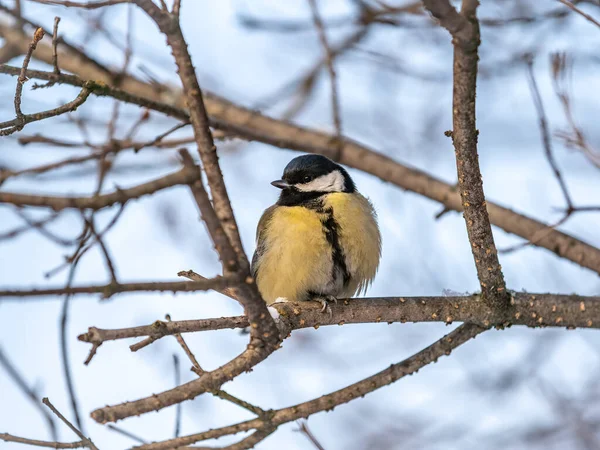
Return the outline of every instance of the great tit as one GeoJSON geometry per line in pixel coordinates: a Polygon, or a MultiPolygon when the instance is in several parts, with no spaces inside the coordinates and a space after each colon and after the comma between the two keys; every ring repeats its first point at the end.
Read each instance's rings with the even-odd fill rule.
{"type": "Polygon", "coordinates": [[[330,310],[328,303],[366,291],[376,274],[381,256],[381,237],[377,222],[376,213],[370,201],[358,192],[348,172],[341,166],[321,155],[305,155],[294,158],[285,168],[282,179],[270,183],[282,191],[276,204],[265,210],[258,224],[256,236],[257,245],[252,261],[252,272],[262,297],[268,304],[284,301],[319,301],[323,306],[322,311],[330,310]]]}

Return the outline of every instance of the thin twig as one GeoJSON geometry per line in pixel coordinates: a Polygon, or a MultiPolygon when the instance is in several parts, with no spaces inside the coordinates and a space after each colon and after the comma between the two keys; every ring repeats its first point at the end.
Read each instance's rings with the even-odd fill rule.
{"type": "MultiPolygon", "coordinates": [[[[59,107],[52,109],[36,113],[24,115],[19,109],[16,119],[0,123],[0,136],[7,136],[23,129],[25,125],[29,123],[43,120],[70,112],[75,110],[85,102],[91,93],[90,89],[84,86],[75,99],[59,107]]],[[[19,102],[15,101],[15,105],[21,101],[19,96],[19,102]]]]}
{"type": "Polygon", "coordinates": [[[127,437],[139,443],[144,444],[147,442],[147,441],[132,433],[128,431],[116,426],[112,424],[107,424],[107,428],[115,432],[127,437]]]}
{"type": "Polygon", "coordinates": [[[91,440],[87,437],[78,429],[71,424],[51,403],[48,398],[43,398],[42,401],[55,415],[73,431],[91,450],[98,450],[98,449],[91,440]]]}
{"type": "Polygon", "coordinates": [[[66,443],[54,441],[45,441],[37,440],[15,436],[7,433],[0,433],[0,440],[7,442],[11,442],[24,444],[32,446],[56,449],[71,449],[78,448],[87,447],[87,444],[83,441],[79,441],[70,443],[66,443]]]}
{"type": "MultiPolygon", "coordinates": [[[[33,39],[30,44],[24,59],[17,82],[14,99],[14,103],[16,118],[20,130],[25,125],[25,119],[21,109],[21,101],[23,85],[27,81],[26,72],[33,53],[36,48],[38,43],[43,37],[45,33],[42,28],[37,28],[33,36],[33,39]]],[[[0,124],[0,128],[3,128],[0,124]]]]}
{"type": "Polygon", "coordinates": [[[568,210],[573,209],[573,203],[566,184],[559,169],[553,153],[551,136],[548,127],[548,122],[546,116],[542,98],[539,91],[533,69],[533,61],[532,57],[528,57],[526,62],[527,66],[527,73],[531,96],[537,113],[539,126],[546,157],[552,169],[563,194],[568,210]]]}
{"type": "Polygon", "coordinates": [[[558,1],[586,19],[587,20],[592,23],[598,27],[600,27],[600,22],[588,14],[584,12],[571,2],[567,0],[558,0],[558,1]]]}
{"type": "Polygon", "coordinates": [[[147,291],[164,292],[192,292],[205,290],[220,289],[240,282],[239,277],[230,275],[225,277],[218,276],[214,278],[204,281],[176,282],[150,282],[124,283],[116,285],[112,284],[80,286],[75,286],[68,288],[61,287],[38,289],[8,289],[0,290],[0,297],[7,297],[2,301],[8,301],[10,297],[18,298],[27,297],[53,296],[71,294],[69,295],[101,293],[104,298],[108,298],[118,293],[129,292],[147,291]]]}
{"type": "MultiPolygon", "coordinates": [[[[259,416],[267,414],[263,409],[238,398],[220,389],[219,390],[213,391],[212,394],[224,400],[226,400],[243,408],[259,416]]],[[[199,363],[196,357],[187,344],[183,337],[180,333],[175,333],[174,336],[179,344],[182,348],[192,364],[192,371],[199,376],[204,375],[205,371],[199,363]]],[[[166,318],[169,323],[173,323],[170,316],[168,314],[166,318]]]]}
{"type": "Polygon", "coordinates": [[[298,424],[298,428],[296,431],[300,432],[308,438],[309,440],[317,450],[325,450],[324,448],[309,429],[306,421],[300,421],[298,424]]]}
{"type": "MultiPolygon", "coordinates": [[[[590,297],[574,295],[528,293],[512,293],[511,301],[515,315],[505,321],[502,315],[490,310],[481,300],[481,295],[450,297],[395,297],[352,299],[343,299],[339,305],[332,305],[333,317],[319,313],[319,307],[308,302],[275,304],[281,320],[290,330],[345,324],[427,322],[436,322],[450,324],[454,322],[469,322],[478,324],[484,327],[497,326],[519,325],[531,327],[557,327],[600,328],[600,296],[590,297]]],[[[171,335],[202,331],[243,328],[248,326],[248,319],[244,316],[174,321],[169,322],[159,321],[147,325],[116,329],[102,329],[91,326],[87,332],[77,337],[81,341],[99,345],[108,341],[150,336],[156,339],[171,335]]],[[[205,373],[200,370],[199,375],[205,373]]]]}
{"type": "MultiPolygon", "coordinates": [[[[175,422],[175,426],[174,437],[176,438],[180,436],[181,426],[182,404],[180,403],[176,405],[175,422]]],[[[173,353],[173,365],[175,377],[175,386],[179,386],[181,383],[181,379],[179,359],[177,355],[173,353]]]]}
{"type": "MultiPolygon", "coordinates": [[[[317,0],[308,0],[312,12],[312,16],[315,27],[317,30],[322,47],[325,54],[325,62],[329,73],[331,97],[331,106],[336,135],[337,139],[341,141],[342,137],[342,130],[340,106],[338,91],[338,86],[336,72],[334,64],[334,57],[328,41],[327,36],[319,11],[317,4],[317,0]]],[[[340,142],[340,151],[342,147],[340,142]]]]}
{"type": "Polygon", "coordinates": [[[53,53],[52,55],[53,59],[53,66],[55,74],[60,75],[60,71],[58,63],[58,54],[57,50],[58,38],[58,26],[60,21],[60,17],[56,16],[54,20],[53,35],[52,41],[53,53]]]}
{"type": "Polygon", "coordinates": [[[148,182],[126,189],[117,189],[110,193],[95,196],[85,197],[71,197],[43,196],[6,192],[0,192],[0,203],[7,203],[19,206],[33,206],[50,208],[56,211],[71,208],[83,210],[86,209],[95,210],[102,209],[117,204],[123,204],[131,200],[155,193],[160,190],[183,184],[187,184],[194,181],[200,176],[199,171],[191,171],[185,167],[178,171],[148,182]]]}

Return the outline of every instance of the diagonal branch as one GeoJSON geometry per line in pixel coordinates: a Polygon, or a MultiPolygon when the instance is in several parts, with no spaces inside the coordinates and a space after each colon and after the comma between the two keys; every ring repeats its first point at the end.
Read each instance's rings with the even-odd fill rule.
{"type": "Polygon", "coordinates": [[[183,161],[184,166],[191,172],[197,172],[197,177],[189,185],[199,209],[201,213],[202,219],[206,225],[210,236],[215,246],[226,273],[231,273],[237,271],[237,257],[235,251],[230,242],[215,211],[202,182],[200,168],[196,166],[190,154],[185,149],[181,149],[179,153],[183,161]]]}
{"type": "MultiPolygon", "coordinates": [[[[185,103],[188,109],[196,143],[211,192],[214,210],[227,237],[237,256],[237,262],[242,273],[247,275],[245,282],[234,288],[237,298],[243,306],[251,324],[251,340],[249,347],[266,346],[267,352],[273,352],[279,345],[279,334],[254,281],[250,275],[250,265],[244,252],[239,233],[218,161],[216,149],[210,129],[209,121],[202,94],[191,58],[179,22],[179,16],[163,11],[150,0],[135,0],[136,4],[154,21],[166,38],[176,63],[185,98],[185,103]]],[[[223,262],[227,259],[221,255],[223,262]]],[[[228,264],[223,269],[229,269],[228,264]]]]}
{"type": "Polygon", "coordinates": [[[184,384],[170,390],[141,399],[112,406],[107,406],[96,410],[91,413],[92,418],[99,423],[114,422],[129,417],[159,410],[194,398],[204,393],[219,390],[223,384],[250,369],[268,357],[273,351],[264,347],[249,345],[245,351],[232,360],[215,370],[204,374],[197,379],[184,384]]]}
{"type": "Polygon", "coordinates": [[[59,412],[49,400],[48,398],[43,398],[42,403],[48,407],[56,416],[72,430],[90,450],[99,450],[94,443],[69,421],[59,412]]]}
{"type": "Polygon", "coordinates": [[[192,444],[196,442],[254,429],[259,430],[269,430],[289,422],[323,411],[331,411],[337,406],[361,397],[382,387],[389,385],[406,376],[412,374],[443,356],[448,355],[456,348],[486,330],[476,325],[466,324],[460,326],[449,334],[412,356],[352,385],[310,401],[274,411],[270,417],[259,418],[217,429],[165,441],[133,447],[137,450],[166,450],[192,444]]]}
{"type": "Polygon", "coordinates": [[[167,43],[170,47],[178,69],[177,72],[181,81],[185,98],[197,146],[213,199],[214,209],[228,237],[238,256],[239,263],[244,271],[249,273],[249,263],[243,249],[239,233],[218,161],[216,147],[209,126],[209,120],[205,107],[201,89],[196,76],[195,69],[179,24],[178,17],[162,10],[150,0],[135,0],[136,4],[153,20],[167,39],[167,43]]]}
{"type": "MultiPolygon", "coordinates": [[[[222,127],[246,139],[259,141],[276,147],[320,154],[334,158],[340,153],[334,136],[268,117],[249,109],[244,108],[215,95],[207,93],[204,98],[212,125],[222,127]]],[[[343,139],[341,157],[338,162],[364,171],[407,190],[424,196],[440,203],[448,210],[463,211],[462,202],[454,186],[417,169],[408,167],[355,141],[343,139]]],[[[535,245],[548,250],[579,265],[600,273],[600,249],[557,230],[549,230],[546,224],[489,201],[487,207],[491,223],[499,227],[508,233],[512,233],[530,241],[536,239],[535,245]]],[[[119,90],[108,86],[105,95],[113,96],[115,92],[119,94],[121,100],[133,103],[183,119],[188,118],[180,92],[172,91],[166,92],[149,83],[145,83],[125,74],[121,78],[119,90]],[[167,98],[169,103],[181,105],[176,107],[163,102],[167,98]]],[[[106,68],[84,54],[80,54],[74,46],[64,43],[62,47],[61,65],[63,69],[75,73],[84,78],[95,79],[111,85],[115,76],[106,68]]],[[[15,46],[21,52],[26,52],[26,35],[20,31],[0,24],[0,34],[8,44],[15,46]]],[[[41,41],[34,57],[49,64],[52,64],[52,48],[41,41]]],[[[49,80],[54,74],[48,73],[43,79],[49,80]]],[[[28,71],[28,76],[32,76],[33,71],[28,71]]],[[[6,66],[0,66],[1,73],[6,66]]]]}

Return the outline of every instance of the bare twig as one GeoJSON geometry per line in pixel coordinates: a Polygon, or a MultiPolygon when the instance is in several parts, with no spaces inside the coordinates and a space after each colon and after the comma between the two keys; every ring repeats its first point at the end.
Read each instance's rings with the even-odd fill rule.
{"type": "Polygon", "coordinates": [[[11,297],[17,298],[47,296],[102,293],[104,298],[108,298],[115,294],[125,292],[149,291],[164,292],[190,292],[223,288],[240,282],[238,277],[234,275],[221,277],[219,276],[205,281],[175,282],[147,282],[114,284],[81,286],[76,286],[68,288],[61,287],[40,289],[12,290],[0,290],[0,297],[7,297],[2,301],[6,301],[11,297]]]}
{"type": "Polygon", "coordinates": [[[48,448],[57,449],[70,449],[87,447],[87,444],[83,441],[79,441],[70,443],[66,443],[54,441],[44,441],[25,438],[12,435],[5,433],[0,433],[0,440],[7,442],[11,442],[24,444],[32,446],[48,448]]]}
{"type": "MultiPolygon", "coordinates": [[[[187,278],[193,281],[203,281],[207,278],[198,274],[192,270],[185,271],[181,271],[176,274],[181,277],[187,278]]],[[[237,301],[235,294],[231,288],[226,288],[222,290],[218,290],[220,293],[232,299],[237,301]]]]}
{"type": "Polygon", "coordinates": [[[63,6],[68,7],[72,7],[88,9],[93,9],[102,8],[107,6],[111,6],[119,4],[131,3],[131,0],[115,0],[93,1],[82,1],[56,0],[31,0],[34,2],[43,4],[63,6]]]}
{"type": "Polygon", "coordinates": [[[71,424],[51,403],[48,398],[43,398],[42,401],[55,415],[73,431],[90,450],[98,450],[98,449],[91,440],[87,437],[78,429],[71,424]]]}
{"type": "Polygon", "coordinates": [[[558,0],[558,1],[586,19],[587,20],[592,23],[598,27],[600,27],[600,22],[588,14],[583,11],[570,1],[566,0],[558,0]]]}
{"type": "MultiPolygon", "coordinates": [[[[29,123],[43,120],[73,111],[75,110],[85,102],[89,96],[91,92],[89,88],[84,86],[75,99],[59,107],[37,113],[29,114],[25,115],[18,111],[16,119],[0,123],[0,136],[6,136],[21,130],[25,125],[29,123]]],[[[20,103],[20,96],[19,98],[19,105],[20,103]]]]}
{"type": "MultiPolygon", "coordinates": [[[[220,389],[212,392],[213,395],[237,405],[259,416],[267,415],[267,412],[260,408],[236,397],[220,389]]],[[[174,336],[179,344],[182,348],[192,364],[192,371],[201,377],[206,372],[200,365],[197,359],[180,333],[175,333],[174,336]]],[[[169,315],[167,315],[167,319],[168,323],[172,323],[169,315]]],[[[180,383],[176,383],[177,386],[180,383]]]]}
{"type": "Polygon", "coordinates": [[[317,4],[317,0],[308,0],[309,2],[312,13],[313,21],[318,33],[320,41],[324,51],[326,64],[329,73],[331,96],[331,106],[334,124],[337,138],[341,141],[342,135],[342,129],[340,107],[338,92],[338,86],[332,51],[328,41],[327,36],[319,11],[317,4]]]}
{"type": "Polygon", "coordinates": [[[61,73],[59,68],[58,61],[57,45],[58,43],[58,26],[60,21],[60,17],[56,16],[54,20],[53,36],[52,40],[53,56],[53,63],[54,73],[58,75],[61,73]]]}
{"type": "Polygon", "coordinates": [[[546,157],[552,169],[563,194],[567,206],[567,210],[573,209],[573,203],[566,184],[559,169],[552,150],[552,141],[548,127],[548,123],[545,112],[542,98],[539,91],[533,70],[533,61],[532,57],[528,57],[527,62],[527,72],[529,85],[532,98],[538,117],[538,121],[546,157]]]}
{"type": "Polygon", "coordinates": [[[300,432],[307,437],[307,438],[313,445],[317,450],[325,450],[324,448],[309,429],[306,421],[300,421],[298,425],[298,429],[296,431],[300,432]]]}
{"type": "MultiPolygon", "coordinates": [[[[178,17],[174,17],[163,11],[150,0],[135,0],[136,4],[154,21],[165,36],[172,51],[186,98],[186,102],[196,142],[211,191],[215,211],[220,222],[235,251],[242,270],[249,274],[249,263],[244,252],[232,209],[219,165],[215,146],[209,126],[209,120],[205,107],[201,89],[198,82],[186,42],[180,29],[178,17]]],[[[259,312],[264,312],[266,308],[258,295],[254,297],[243,306],[248,307],[253,303],[259,312]]],[[[269,326],[269,321],[264,321],[272,332],[275,327],[273,323],[269,326]]],[[[179,10],[179,6],[174,5],[174,10],[179,10]]],[[[247,313],[253,316],[253,311],[247,313]]]]}
{"type": "Polygon", "coordinates": [[[526,242],[517,244],[498,251],[505,254],[510,253],[528,246],[533,245],[541,239],[548,235],[552,230],[566,222],[576,210],[565,182],[553,154],[552,143],[542,99],[537,84],[533,70],[533,60],[531,55],[526,55],[528,81],[532,98],[538,117],[538,121],[544,149],[546,157],[556,178],[562,192],[566,205],[565,212],[562,218],[550,225],[544,230],[540,230],[534,234],[530,240],[526,242]]]}
{"type": "Polygon", "coordinates": [[[566,131],[560,131],[555,134],[563,141],[568,148],[579,149],[588,159],[591,163],[600,169],[600,151],[593,148],[588,142],[583,132],[576,123],[571,106],[570,89],[569,85],[572,65],[572,61],[568,54],[559,52],[551,54],[551,72],[554,91],[562,105],[566,118],[570,128],[570,132],[566,131]]]}
{"type": "MultiPolygon", "coordinates": [[[[216,149],[210,129],[210,124],[203,97],[188,48],[179,23],[179,17],[166,13],[150,0],[135,0],[136,4],[154,21],[166,38],[178,68],[177,72],[181,81],[197,147],[211,192],[214,211],[226,238],[213,241],[220,252],[225,251],[231,246],[235,252],[237,265],[247,277],[244,283],[234,287],[236,295],[251,323],[250,331],[251,341],[248,346],[247,354],[252,356],[245,361],[249,369],[252,360],[261,360],[278,348],[280,341],[279,332],[266,306],[250,273],[250,265],[242,245],[241,239],[218,161],[216,149]],[[264,351],[254,352],[254,347],[261,347],[264,351]],[[230,245],[224,244],[227,239],[230,245]]],[[[230,258],[220,253],[220,258],[224,264],[223,269],[225,274],[231,271],[230,258]]],[[[203,379],[214,380],[213,375],[207,375],[196,380],[199,387],[203,379]]],[[[240,356],[231,362],[239,368],[239,364],[244,360],[240,356]]],[[[218,236],[218,227],[214,226],[212,231],[218,236]]],[[[201,209],[203,214],[210,209],[201,209]]],[[[209,231],[212,226],[206,221],[209,231]]],[[[200,199],[199,206],[205,199],[200,199]]],[[[198,189],[193,194],[200,193],[198,189]]]]}
{"type": "MultiPolygon", "coordinates": [[[[181,421],[182,403],[176,405],[175,426],[174,437],[176,438],[180,436],[181,425],[181,421]]],[[[175,386],[179,386],[181,383],[181,379],[179,359],[177,355],[173,353],[173,365],[175,377],[175,386]]]]}
{"type": "MultiPolygon", "coordinates": [[[[25,55],[17,82],[15,95],[14,98],[14,103],[17,122],[20,130],[25,123],[24,115],[21,110],[21,101],[23,85],[27,79],[26,72],[32,55],[36,48],[38,43],[44,37],[44,32],[42,28],[37,28],[34,34],[33,38],[25,55]]],[[[0,124],[0,128],[3,128],[0,124]]]]}
{"type": "MultiPolygon", "coordinates": [[[[102,82],[87,80],[83,80],[77,76],[63,73],[59,75],[52,72],[33,70],[29,69],[26,73],[26,77],[49,81],[54,81],[60,84],[67,84],[80,87],[85,87],[91,91],[94,95],[101,96],[108,96],[128,103],[132,103],[186,121],[190,118],[184,109],[161,102],[146,98],[106,84],[102,82]]],[[[2,64],[0,67],[0,73],[16,76],[20,74],[20,68],[2,64]]],[[[67,71],[73,68],[65,57],[61,63],[67,71]]],[[[45,49],[50,54],[48,59],[51,63],[51,49],[45,49]]]]}
{"type": "Polygon", "coordinates": [[[225,273],[229,273],[237,271],[238,267],[238,262],[236,253],[208,196],[203,184],[199,167],[196,166],[190,154],[185,149],[181,149],[179,153],[182,159],[184,167],[190,172],[196,172],[196,176],[190,185],[194,198],[202,215],[202,219],[206,225],[212,240],[216,248],[223,265],[225,273]]]}

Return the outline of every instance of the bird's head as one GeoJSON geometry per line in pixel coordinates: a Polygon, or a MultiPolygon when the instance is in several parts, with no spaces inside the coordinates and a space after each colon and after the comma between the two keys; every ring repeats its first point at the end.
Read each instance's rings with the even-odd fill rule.
{"type": "Polygon", "coordinates": [[[292,197],[295,199],[303,199],[310,200],[327,193],[339,192],[350,193],[355,192],[355,186],[353,181],[345,169],[331,160],[324,156],[311,154],[297,157],[290,161],[284,170],[282,179],[274,181],[270,184],[282,190],[281,198],[292,197]]]}

